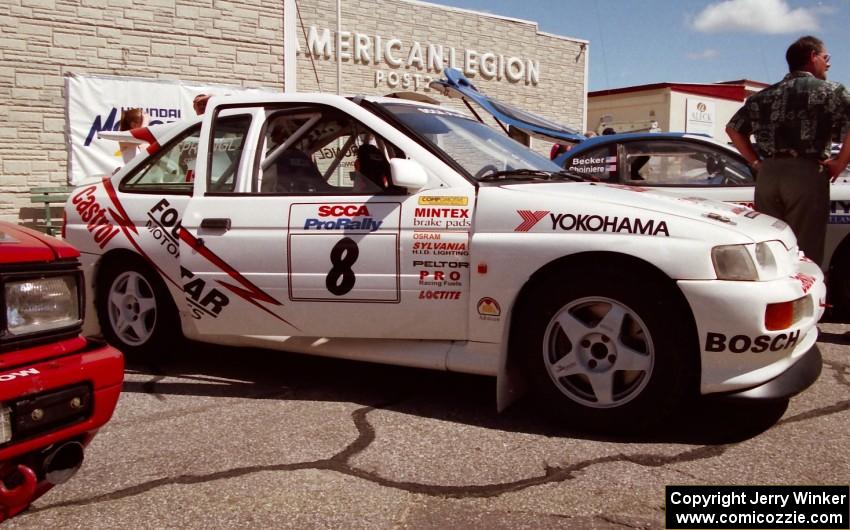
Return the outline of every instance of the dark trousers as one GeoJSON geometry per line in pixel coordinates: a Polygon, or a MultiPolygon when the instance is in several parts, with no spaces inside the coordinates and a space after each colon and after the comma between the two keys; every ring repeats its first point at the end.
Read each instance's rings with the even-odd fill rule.
{"type": "Polygon", "coordinates": [[[786,222],[793,230],[797,238],[799,247],[807,257],[820,265],[823,259],[825,234],[829,216],[829,195],[830,185],[828,172],[817,160],[798,158],[767,159],[760,165],[755,188],[755,209],[761,212],[778,218],[786,222]]]}

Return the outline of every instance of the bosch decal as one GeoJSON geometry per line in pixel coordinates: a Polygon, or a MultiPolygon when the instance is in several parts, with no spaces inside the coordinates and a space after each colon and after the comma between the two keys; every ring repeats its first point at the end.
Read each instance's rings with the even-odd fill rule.
{"type": "Polygon", "coordinates": [[[98,204],[94,196],[97,187],[93,185],[85,188],[72,197],[72,203],[83,222],[87,223],[86,228],[100,248],[104,249],[108,242],[121,231],[116,225],[106,217],[106,213],[107,209],[98,204]]]}
{"type": "Polygon", "coordinates": [[[195,274],[181,266],[180,268],[182,278],[190,280],[184,284],[183,289],[187,296],[186,300],[192,307],[193,318],[200,319],[205,315],[217,318],[221,312],[223,308],[229,304],[229,298],[220,291],[214,288],[207,288],[205,281],[200,278],[195,277],[195,274]]]}
{"type": "Polygon", "coordinates": [[[668,228],[665,221],[648,220],[626,217],[574,214],[549,214],[553,230],[620,233],[638,234],[655,236],[662,235],[669,238],[668,228]]]}
{"type": "Polygon", "coordinates": [[[795,332],[787,333],[783,333],[773,336],[761,335],[754,338],[744,335],[736,335],[729,338],[724,334],[711,332],[707,333],[705,347],[705,351],[710,352],[718,352],[729,351],[733,353],[743,353],[748,351],[754,353],[762,353],[768,351],[775,352],[789,349],[796,345],[800,336],[800,329],[795,332]]]}
{"type": "Polygon", "coordinates": [[[41,374],[36,368],[28,368],[28,369],[11,372],[0,375],[0,382],[4,382],[13,380],[18,378],[41,374]]]}
{"type": "Polygon", "coordinates": [[[309,218],[305,220],[303,228],[306,230],[362,230],[372,232],[378,230],[384,222],[370,217],[370,212],[366,205],[323,205],[318,207],[318,216],[323,219],[309,218]],[[332,220],[327,220],[328,216],[337,218],[332,220]]]}
{"type": "Polygon", "coordinates": [[[179,235],[181,227],[180,216],[179,212],[174,208],[167,208],[171,205],[166,199],[162,199],[148,211],[149,218],[145,225],[152,235],[155,241],[159,242],[161,246],[165,247],[166,251],[175,258],[179,257],[179,235]]]}

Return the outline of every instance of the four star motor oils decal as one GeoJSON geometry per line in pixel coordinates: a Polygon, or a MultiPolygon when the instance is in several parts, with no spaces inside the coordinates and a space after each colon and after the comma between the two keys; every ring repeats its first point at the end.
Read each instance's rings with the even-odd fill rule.
{"type": "Polygon", "coordinates": [[[318,202],[314,203],[295,203],[290,206],[287,252],[290,299],[294,301],[329,301],[391,303],[400,303],[400,264],[399,249],[401,205],[397,202],[318,202]]]}

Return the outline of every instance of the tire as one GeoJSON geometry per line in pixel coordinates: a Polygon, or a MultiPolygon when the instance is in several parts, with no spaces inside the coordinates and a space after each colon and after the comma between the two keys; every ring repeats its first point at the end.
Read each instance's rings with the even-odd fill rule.
{"type": "Polygon", "coordinates": [[[577,427],[599,431],[632,433],[660,423],[686,398],[697,394],[699,380],[698,341],[688,307],[669,279],[638,273],[628,275],[598,269],[594,270],[569,270],[538,283],[522,306],[516,337],[511,346],[520,348],[537,397],[543,401],[544,410],[553,410],[577,427]]]}
{"type": "Polygon", "coordinates": [[[106,265],[99,276],[96,297],[96,308],[104,338],[132,360],[161,360],[182,340],[176,307],[163,282],[146,264],[135,258],[121,262],[115,261],[106,265]]]}

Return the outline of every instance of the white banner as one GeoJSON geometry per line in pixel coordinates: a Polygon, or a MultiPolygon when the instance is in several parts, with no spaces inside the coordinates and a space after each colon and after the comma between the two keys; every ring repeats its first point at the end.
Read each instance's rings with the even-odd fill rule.
{"type": "Polygon", "coordinates": [[[178,81],[163,81],[124,77],[71,75],[66,79],[68,100],[67,115],[70,134],[70,142],[68,171],[70,184],[75,184],[87,177],[111,174],[123,161],[116,141],[97,139],[97,132],[107,130],[118,130],[122,109],[142,108],[152,124],[171,122],[196,116],[191,103],[197,94],[226,95],[262,91],[258,89],[190,84],[178,81]]]}
{"type": "Polygon", "coordinates": [[[714,136],[714,125],[716,113],[716,107],[715,102],[703,99],[691,98],[686,98],[686,119],[685,130],[686,132],[706,134],[710,136],[714,136]]]}

